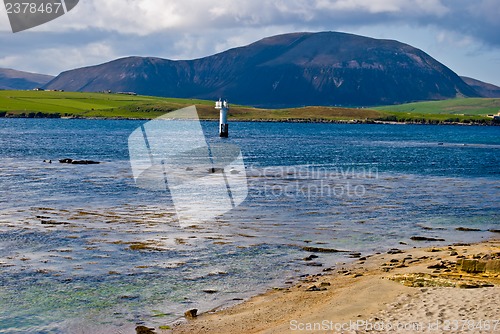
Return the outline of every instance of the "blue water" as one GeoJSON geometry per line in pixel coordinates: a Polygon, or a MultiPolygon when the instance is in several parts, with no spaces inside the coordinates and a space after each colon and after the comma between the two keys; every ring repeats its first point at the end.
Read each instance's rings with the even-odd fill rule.
{"type": "Polygon", "coordinates": [[[32,332],[36,333],[107,332],[111,329],[132,329],[138,324],[157,326],[175,321],[190,307],[204,311],[296,280],[303,274],[312,273],[348,260],[346,254],[321,255],[318,260],[324,267],[311,267],[301,259],[308,255],[299,248],[308,244],[370,254],[394,247],[412,247],[426,244],[411,242],[410,237],[416,235],[446,238],[446,243],[476,241],[495,236],[488,229],[500,229],[498,198],[500,194],[500,127],[397,125],[345,125],[335,124],[231,122],[229,139],[217,138],[217,122],[202,122],[209,144],[230,143],[241,147],[247,168],[249,196],[242,205],[211,222],[185,228],[179,227],[168,193],[141,189],[134,184],[128,153],[128,137],[143,121],[35,119],[0,119],[0,306],[0,333],[32,332]],[[101,165],[63,165],[56,161],[63,158],[101,160],[101,165]],[[146,241],[151,247],[145,250],[131,250],[129,245],[146,241]],[[480,232],[459,232],[454,229],[462,226],[478,228],[480,232]],[[42,162],[51,158],[52,164],[42,162]]]}

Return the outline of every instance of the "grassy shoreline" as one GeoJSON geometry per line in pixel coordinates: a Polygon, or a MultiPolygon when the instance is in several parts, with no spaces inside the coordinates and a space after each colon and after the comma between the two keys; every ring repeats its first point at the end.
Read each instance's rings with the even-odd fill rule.
{"type": "MultiPolygon", "coordinates": [[[[0,91],[0,118],[40,118],[129,119],[146,120],[153,119],[171,111],[195,105],[201,120],[217,120],[219,116],[213,101],[190,99],[171,98],[118,94],[39,91],[0,91]]],[[[230,120],[237,121],[266,122],[356,123],[369,123],[442,124],[494,125],[493,119],[488,117],[486,113],[494,113],[497,107],[500,109],[500,99],[457,99],[444,101],[423,102],[394,106],[371,108],[351,108],[320,106],[278,109],[265,109],[236,105],[232,105],[229,114],[230,120]]]]}

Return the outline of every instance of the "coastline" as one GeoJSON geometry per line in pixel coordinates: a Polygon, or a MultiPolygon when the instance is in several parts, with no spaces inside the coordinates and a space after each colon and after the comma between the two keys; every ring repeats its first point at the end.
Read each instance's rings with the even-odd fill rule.
{"type": "Polygon", "coordinates": [[[231,307],[205,313],[191,319],[158,329],[158,333],[296,333],[331,333],[400,332],[417,333],[434,331],[447,331],[443,326],[476,326],[471,332],[475,333],[500,331],[500,239],[496,238],[476,244],[458,244],[441,247],[426,247],[401,250],[392,250],[387,253],[360,258],[352,263],[339,263],[333,270],[302,278],[300,282],[289,288],[276,288],[231,307]],[[493,272],[467,273],[467,263],[490,260],[496,266],[493,272]],[[396,324],[411,326],[403,330],[395,328],[396,324]],[[370,330],[370,326],[379,326],[379,330],[370,330]]]}
{"type": "MultiPolygon", "coordinates": [[[[368,124],[391,125],[440,125],[463,126],[500,126],[500,122],[496,122],[492,121],[486,122],[473,121],[467,122],[456,122],[438,121],[430,119],[425,119],[421,121],[390,121],[366,119],[338,120],[332,119],[319,119],[301,118],[279,119],[243,119],[230,120],[233,122],[244,122],[267,123],[300,123],[323,124],[368,124]]],[[[0,118],[1,119],[50,119],[77,120],[111,120],[116,121],[120,120],[127,121],[149,121],[154,118],[146,118],[114,117],[83,117],[79,116],[69,117],[55,117],[51,116],[45,117],[25,117],[7,115],[0,118]]],[[[217,122],[220,120],[213,118],[201,118],[200,121],[213,122],[217,122]]]]}

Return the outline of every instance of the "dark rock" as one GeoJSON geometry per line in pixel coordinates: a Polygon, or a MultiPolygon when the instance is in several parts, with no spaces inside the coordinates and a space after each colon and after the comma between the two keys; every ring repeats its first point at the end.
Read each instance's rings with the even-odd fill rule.
{"type": "Polygon", "coordinates": [[[89,165],[100,164],[100,162],[89,160],[74,160],[70,163],[72,164],[79,165],[89,165]]]}
{"type": "Polygon", "coordinates": [[[490,229],[487,231],[494,233],[500,233],[500,230],[494,229],[490,229]]]}
{"type": "Polygon", "coordinates": [[[458,231],[471,232],[481,231],[481,229],[471,228],[463,227],[459,227],[455,229],[458,231]]]}
{"type": "Polygon", "coordinates": [[[140,326],[136,327],[136,334],[156,334],[154,330],[154,328],[150,328],[143,326],[140,326]]]}
{"type": "Polygon", "coordinates": [[[322,267],[323,265],[322,263],[316,262],[309,262],[305,264],[306,266],[317,267],[322,267]]]}
{"type": "Polygon", "coordinates": [[[314,259],[318,258],[318,256],[313,254],[310,255],[302,260],[306,261],[310,261],[314,259]]]}
{"type": "Polygon", "coordinates": [[[429,269],[445,269],[448,267],[442,262],[440,263],[426,267],[429,269]]]}
{"type": "Polygon", "coordinates": [[[404,251],[397,249],[392,249],[388,251],[387,254],[399,254],[404,253],[404,251]]]}
{"type": "Polygon", "coordinates": [[[203,290],[203,292],[209,294],[213,294],[218,293],[218,290],[212,289],[207,289],[203,290]]]}
{"type": "Polygon", "coordinates": [[[75,160],[67,158],[65,159],[60,159],[59,162],[63,164],[69,164],[82,165],[86,165],[99,164],[101,163],[96,161],[90,160],[75,160]]]}
{"type": "Polygon", "coordinates": [[[191,309],[187,311],[184,314],[185,318],[188,319],[193,319],[197,317],[198,315],[197,316],[198,309],[191,309]]]}
{"type": "Polygon", "coordinates": [[[348,251],[333,249],[326,248],[312,247],[308,246],[305,246],[301,247],[304,251],[316,253],[335,253],[344,252],[348,252],[348,251]]]}
{"type": "Polygon", "coordinates": [[[445,239],[438,238],[426,237],[418,236],[414,236],[410,238],[410,239],[414,241],[445,241],[445,239]]]}
{"type": "Polygon", "coordinates": [[[312,286],[305,290],[309,292],[314,292],[325,291],[328,289],[325,287],[318,287],[315,285],[312,286]]]}

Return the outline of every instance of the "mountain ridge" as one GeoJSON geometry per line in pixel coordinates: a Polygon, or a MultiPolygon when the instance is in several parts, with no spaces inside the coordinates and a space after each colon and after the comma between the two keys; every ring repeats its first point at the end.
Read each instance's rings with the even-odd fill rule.
{"type": "Polygon", "coordinates": [[[128,57],[118,59],[102,64],[63,72],[46,85],[46,89],[61,89],[69,91],[132,91],[139,94],[185,98],[215,99],[224,97],[235,103],[262,107],[288,107],[308,105],[368,106],[394,104],[424,100],[438,100],[456,97],[477,97],[481,95],[468,85],[454,72],[421,50],[397,41],[376,39],[338,32],[325,32],[313,33],[307,32],[271,36],[245,46],[230,49],[210,56],[189,60],[172,60],[153,57],[128,57]]]}
{"type": "Polygon", "coordinates": [[[487,83],[473,78],[462,76],[461,75],[461,79],[466,83],[477,91],[481,96],[489,98],[500,98],[500,87],[497,86],[490,83],[487,83]]]}
{"type": "Polygon", "coordinates": [[[50,81],[56,77],[53,76],[29,72],[21,71],[8,68],[0,68],[0,89],[8,90],[10,89],[19,90],[28,89],[32,89],[46,85],[50,81]]]}

